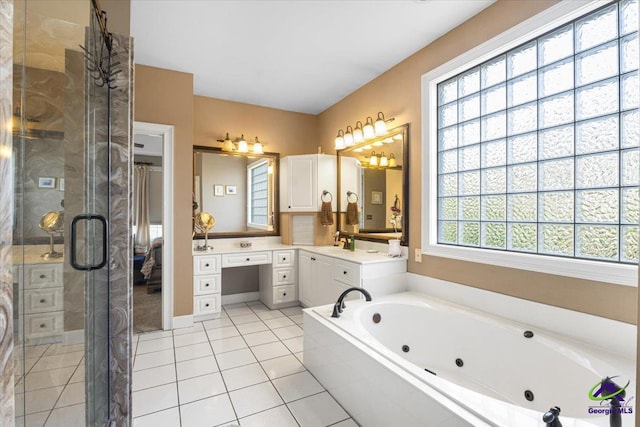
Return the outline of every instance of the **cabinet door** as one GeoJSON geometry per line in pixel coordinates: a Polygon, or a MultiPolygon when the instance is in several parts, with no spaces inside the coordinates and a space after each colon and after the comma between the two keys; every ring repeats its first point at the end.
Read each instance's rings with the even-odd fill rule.
{"type": "Polygon", "coordinates": [[[301,251],[299,253],[298,287],[299,295],[299,300],[304,306],[309,307],[313,305],[313,299],[314,277],[312,270],[314,261],[312,261],[312,257],[310,253],[301,251]]]}
{"type": "Polygon", "coordinates": [[[317,159],[312,156],[296,156],[288,158],[288,166],[287,170],[288,176],[288,200],[287,209],[290,211],[316,211],[317,207],[316,198],[318,197],[317,192],[317,159]]]}
{"type": "Polygon", "coordinates": [[[330,258],[322,256],[316,256],[314,277],[316,281],[316,297],[313,305],[323,305],[337,302],[337,298],[333,276],[333,260],[330,258]]]}

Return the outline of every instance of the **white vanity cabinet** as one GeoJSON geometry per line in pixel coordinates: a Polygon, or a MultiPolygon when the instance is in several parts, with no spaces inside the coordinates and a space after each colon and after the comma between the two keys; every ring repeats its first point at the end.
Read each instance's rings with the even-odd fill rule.
{"type": "Polygon", "coordinates": [[[334,271],[333,273],[334,263],[333,258],[302,250],[299,250],[299,300],[304,306],[309,307],[335,302],[336,298],[335,287],[333,281],[334,271]]]}
{"type": "Polygon", "coordinates": [[[219,317],[221,312],[221,267],[222,261],[220,255],[204,254],[193,255],[193,283],[194,299],[193,314],[196,321],[209,319],[219,317]]]}
{"type": "Polygon", "coordinates": [[[322,204],[322,193],[325,189],[333,194],[332,211],[336,211],[336,198],[334,194],[337,184],[336,156],[320,154],[312,154],[308,155],[299,155],[283,157],[280,161],[280,212],[319,212],[322,204]]]}
{"type": "Polygon", "coordinates": [[[296,254],[296,250],[273,250],[272,263],[269,265],[261,265],[259,270],[260,292],[260,300],[271,309],[277,309],[298,305],[298,289],[296,254]]]}
{"type": "Polygon", "coordinates": [[[37,263],[24,265],[24,273],[22,277],[24,286],[24,292],[25,338],[52,341],[59,341],[63,333],[64,314],[63,309],[63,263],[37,263]]]}
{"type": "MultiPolygon", "coordinates": [[[[386,258],[373,262],[360,262],[350,261],[337,255],[333,256],[325,256],[310,252],[300,250],[299,257],[299,299],[302,304],[308,307],[335,303],[342,292],[352,287],[364,288],[374,296],[399,292],[406,289],[405,276],[407,265],[407,258],[398,258],[394,259],[386,258]]],[[[347,296],[347,300],[362,298],[362,294],[354,292],[347,296]]]]}

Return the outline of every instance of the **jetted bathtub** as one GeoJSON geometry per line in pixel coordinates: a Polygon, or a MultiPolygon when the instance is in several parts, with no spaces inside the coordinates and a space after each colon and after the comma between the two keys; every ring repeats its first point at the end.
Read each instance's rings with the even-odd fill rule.
{"type": "Polygon", "coordinates": [[[556,334],[414,292],[402,293],[376,298],[372,302],[350,301],[339,319],[331,318],[332,305],[304,309],[304,361],[306,366],[348,412],[364,427],[385,426],[489,426],[530,427],[545,426],[541,416],[553,406],[561,407],[560,419],[564,427],[609,426],[609,419],[597,402],[589,399],[589,391],[605,377],[618,376],[613,380],[622,387],[630,380],[621,417],[623,426],[635,426],[635,365],[633,360],[556,334]]]}

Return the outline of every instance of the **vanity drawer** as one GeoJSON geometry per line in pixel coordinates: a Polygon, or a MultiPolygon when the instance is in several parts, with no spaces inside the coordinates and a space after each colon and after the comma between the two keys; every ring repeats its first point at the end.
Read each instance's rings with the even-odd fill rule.
{"type": "Polygon", "coordinates": [[[288,302],[296,301],[297,298],[296,293],[296,285],[285,285],[283,286],[277,286],[273,288],[273,300],[274,304],[278,304],[288,302]]]}
{"type": "Polygon", "coordinates": [[[193,272],[194,275],[202,275],[207,274],[220,273],[221,266],[220,255],[203,255],[199,256],[193,256],[194,261],[193,272]]]}
{"type": "Polygon", "coordinates": [[[274,270],[274,286],[283,285],[293,284],[297,281],[295,280],[296,274],[295,268],[284,268],[280,269],[274,270]]]}
{"type": "Polygon", "coordinates": [[[295,252],[292,250],[283,250],[279,251],[273,251],[273,266],[274,268],[294,266],[295,264],[295,252]]]}
{"type": "Polygon", "coordinates": [[[56,311],[63,311],[63,289],[59,287],[57,288],[48,288],[36,290],[25,290],[25,314],[42,313],[56,311]]]}
{"type": "Polygon", "coordinates": [[[334,279],[341,282],[354,287],[360,287],[360,265],[336,260],[334,267],[334,279]]]}
{"type": "Polygon", "coordinates": [[[62,333],[63,329],[63,311],[50,313],[36,314],[25,315],[26,330],[25,332],[27,337],[35,338],[40,337],[46,337],[62,333]]]}
{"type": "Polygon", "coordinates": [[[43,288],[61,286],[62,284],[62,263],[57,264],[43,264],[25,265],[25,288],[43,288]]]}
{"type": "Polygon", "coordinates": [[[213,293],[221,293],[221,288],[220,284],[221,280],[221,276],[219,273],[218,275],[196,276],[194,278],[194,295],[208,294],[213,293]]]}
{"type": "Polygon", "coordinates": [[[266,251],[262,252],[253,252],[230,254],[222,254],[222,268],[267,264],[271,264],[272,260],[272,251],[266,251]]]}
{"type": "Polygon", "coordinates": [[[214,294],[208,295],[198,296],[194,297],[194,316],[202,315],[219,313],[221,309],[221,294],[214,294]]]}

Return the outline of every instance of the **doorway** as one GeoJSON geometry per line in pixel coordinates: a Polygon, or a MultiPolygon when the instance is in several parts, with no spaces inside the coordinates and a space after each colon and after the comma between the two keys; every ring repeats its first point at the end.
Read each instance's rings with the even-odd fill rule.
{"type": "MultiPolygon", "coordinates": [[[[151,331],[157,329],[168,330],[172,328],[173,274],[173,126],[135,121],[134,126],[134,164],[134,168],[146,168],[148,173],[148,209],[148,245],[145,239],[135,238],[136,242],[142,243],[134,259],[133,308],[133,323],[134,333],[151,331]],[[148,268],[143,272],[137,269],[143,268],[146,262],[148,268]]],[[[134,203],[134,212],[139,207],[134,203]]],[[[138,233],[137,225],[135,232],[138,233]]]]}

